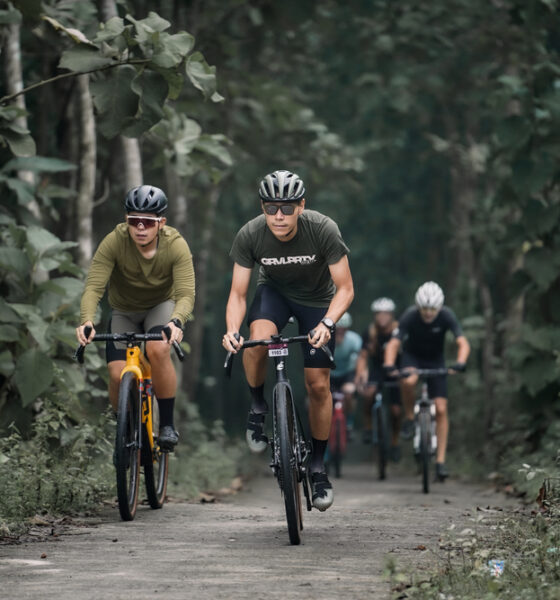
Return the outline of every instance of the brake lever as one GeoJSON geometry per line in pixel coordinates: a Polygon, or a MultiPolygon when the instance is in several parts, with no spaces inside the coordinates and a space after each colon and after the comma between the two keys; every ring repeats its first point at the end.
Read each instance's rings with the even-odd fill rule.
{"type": "MultiPolygon", "coordinates": [[[[327,356],[328,357],[330,362],[333,369],[336,369],[336,366],[333,355],[330,349],[327,345],[323,345],[319,347],[327,356]]],[[[308,336],[312,338],[315,334],[315,330],[313,329],[309,332],[308,336]]]]}
{"type": "MultiPolygon", "coordinates": [[[[226,358],[224,364],[225,373],[226,377],[230,378],[232,369],[233,359],[234,353],[230,351],[228,351],[226,355],[226,358]]],[[[239,341],[240,337],[239,333],[235,333],[234,336],[237,341],[239,341]]]]}
{"type": "MultiPolygon", "coordinates": [[[[75,351],[72,358],[80,364],[84,364],[84,356],[86,345],[79,345],[75,351]]],[[[84,328],[84,334],[87,339],[91,333],[92,329],[89,325],[84,328]]]]}

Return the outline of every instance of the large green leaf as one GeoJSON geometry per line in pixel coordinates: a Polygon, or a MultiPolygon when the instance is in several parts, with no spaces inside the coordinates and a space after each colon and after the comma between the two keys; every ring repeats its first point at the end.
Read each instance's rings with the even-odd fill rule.
{"type": "Polygon", "coordinates": [[[226,137],[220,134],[215,134],[211,135],[202,135],[196,145],[196,149],[217,159],[224,165],[228,167],[232,166],[233,160],[229,151],[225,146],[226,143],[230,143],[226,137]]]}
{"type": "Polygon", "coordinates": [[[114,59],[102,55],[99,50],[87,46],[79,46],[64,51],[59,62],[59,68],[77,72],[87,72],[101,69],[115,63],[114,59]]]}
{"type": "Polygon", "coordinates": [[[30,265],[29,261],[25,253],[21,249],[12,247],[0,247],[0,267],[6,270],[19,273],[23,278],[29,273],[30,265]]]}
{"type": "Polygon", "coordinates": [[[23,407],[28,406],[30,404],[51,385],[54,376],[53,371],[53,364],[50,358],[44,353],[36,349],[30,349],[23,354],[17,359],[14,377],[14,381],[21,396],[23,407]]]}
{"type": "Polygon", "coordinates": [[[90,83],[90,88],[96,108],[99,114],[99,125],[101,131],[107,138],[111,138],[121,133],[125,128],[131,124],[138,111],[139,101],[138,95],[133,92],[131,88],[133,81],[137,74],[136,70],[131,66],[127,65],[118,68],[106,77],[90,83]]]}
{"type": "Polygon", "coordinates": [[[11,376],[13,372],[15,367],[12,355],[8,350],[4,350],[4,351],[0,353],[0,373],[5,377],[11,376]]]}
{"type": "Polygon", "coordinates": [[[29,157],[34,155],[36,151],[36,144],[32,137],[28,134],[17,133],[11,129],[5,128],[0,128],[0,142],[3,142],[7,144],[14,155],[21,157],[29,157]]]}
{"type": "Polygon", "coordinates": [[[200,52],[196,52],[190,56],[186,63],[186,73],[193,85],[202,92],[206,98],[212,98],[216,91],[216,67],[208,65],[202,54],[200,52]]]}
{"type": "Polygon", "coordinates": [[[126,19],[134,24],[137,33],[136,34],[135,38],[142,44],[146,42],[151,42],[155,34],[162,32],[169,28],[171,24],[156,13],[152,11],[150,11],[147,18],[140,20],[134,19],[131,15],[127,15],[126,19]]]}
{"type": "Polygon", "coordinates": [[[140,98],[139,110],[135,120],[132,124],[122,130],[124,134],[131,137],[138,137],[162,119],[164,115],[163,107],[168,94],[168,85],[164,78],[156,72],[150,71],[146,71],[135,78],[131,84],[131,88],[140,98]]]}
{"type": "Polygon", "coordinates": [[[96,36],[93,41],[96,42],[108,42],[113,40],[122,34],[125,28],[124,21],[118,17],[114,17],[105,23],[100,23],[98,32],[96,36]]]}
{"type": "Polygon", "coordinates": [[[61,159],[39,156],[35,156],[30,158],[17,158],[9,161],[1,168],[2,172],[13,172],[21,170],[37,172],[50,172],[54,173],[59,172],[65,172],[77,169],[75,164],[61,159]]]}
{"type": "Polygon", "coordinates": [[[21,322],[21,318],[3,298],[0,298],[0,322],[5,323],[17,323],[21,322]]]}
{"type": "Polygon", "coordinates": [[[17,328],[12,325],[0,325],[0,342],[13,342],[19,340],[19,333],[17,328]]]}
{"type": "Polygon", "coordinates": [[[170,35],[166,33],[160,34],[159,43],[159,47],[152,57],[152,62],[158,66],[167,69],[178,66],[192,49],[194,45],[194,37],[190,34],[186,32],[181,32],[174,35],[170,35]]]}
{"type": "Polygon", "coordinates": [[[27,182],[14,177],[4,177],[0,174],[0,181],[3,181],[9,189],[15,193],[19,204],[21,205],[25,205],[35,201],[34,188],[31,184],[27,182]]]}
{"type": "Polygon", "coordinates": [[[25,322],[28,330],[39,346],[40,349],[46,352],[50,350],[50,340],[48,336],[49,324],[42,316],[39,308],[35,305],[27,304],[13,303],[11,306],[25,322]]]}
{"type": "Polygon", "coordinates": [[[12,9],[13,10],[0,10],[0,25],[4,25],[17,24],[21,23],[22,17],[20,12],[12,9]]]}
{"type": "Polygon", "coordinates": [[[27,229],[27,240],[29,245],[39,254],[43,254],[49,251],[56,251],[68,249],[77,245],[77,242],[63,242],[56,236],[44,228],[37,226],[29,226],[27,229]]]}

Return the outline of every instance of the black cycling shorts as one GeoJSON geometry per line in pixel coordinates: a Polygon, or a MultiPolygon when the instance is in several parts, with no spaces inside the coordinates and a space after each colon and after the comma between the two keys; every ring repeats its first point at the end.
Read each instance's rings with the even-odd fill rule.
{"type": "MultiPolygon", "coordinates": [[[[445,359],[443,354],[439,356],[431,358],[421,358],[415,355],[403,351],[401,365],[401,369],[408,367],[415,367],[421,369],[435,369],[445,367],[445,359]]],[[[441,375],[439,376],[431,377],[427,379],[428,387],[428,395],[430,399],[441,397],[448,398],[447,375],[441,375]]]]}
{"type": "MultiPolygon", "coordinates": [[[[286,325],[290,317],[294,316],[298,323],[299,336],[306,334],[318,325],[327,312],[327,307],[314,307],[304,306],[288,299],[275,289],[265,284],[258,286],[247,316],[247,324],[250,325],[253,321],[263,319],[273,322],[280,333],[286,325]]],[[[309,368],[332,368],[328,357],[322,350],[314,348],[306,343],[300,345],[303,351],[304,367],[309,368]]],[[[333,334],[328,344],[333,356],[335,349],[335,335],[333,334]]]]}

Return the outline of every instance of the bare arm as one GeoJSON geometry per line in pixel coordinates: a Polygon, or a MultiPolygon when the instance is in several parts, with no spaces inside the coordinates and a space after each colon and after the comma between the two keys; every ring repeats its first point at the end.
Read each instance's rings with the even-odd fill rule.
{"type": "Polygon", "coordinates": [[[252,269],[241,266],[235,262],[233,269],[232,284],[226,308],[226,332],[223,339],[223,346],[229,351],[236,353],[239,345],[243,343],[243,337],[238,342],[235,338],[234,334],[238,334],[247,308],[247,294],[252,273],[252,269]]]}
{"type": "Polygon", "coordinates": [[[470,353],[470,344],[465,336],[460,336],[456,338],[457,348],[457,363],[461,363],[466,364],[468,358],[470,353]]]}
{"type": "MultiPolygon", "coordinates": [[[[324,318],[329,318],[336,323],[348,308],[354,297],[354,288],[348,260],[346,254],[336,263],[328,267],[333,281],[336,287],[336,292],[332,299],[324,318]]],[[[319,347],[327,343],[330,339],[331,335],[329,330],[323,323],[319,323],[315,328],[315,336],[309,340],[313,347],[319,347]]]]}
{"type": "Polygon", "coordinates": [[[368,376],[368,350],[364,348],[359,353],[356,365],[356,371],[355,382],[358,387],[365,384],[367,380],[368,376]]]}
{"type": "Polygon", "coordinates": [[[397,338],[394,337],[390,339],[385,348],[384,365],[393,366],[395,365],[396,360],[401,343],[401,341],[397,338]]]}

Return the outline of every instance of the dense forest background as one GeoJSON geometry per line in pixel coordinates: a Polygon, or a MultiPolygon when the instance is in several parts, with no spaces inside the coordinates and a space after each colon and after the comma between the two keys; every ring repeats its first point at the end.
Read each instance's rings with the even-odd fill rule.
{"type": "MultiPolygon", "coordinates": [[[[165,189],[171,201],[170,222],[184,234],[194,254],[197,277],[197,301],[193,320],[185,327],[190,356],[183,368],[179,418],[191,444],[203,440],[217,452],[242,428],[248,401],[239,366],[235,380],[223,381],[221,338],[231,270],[228,253],[235,231],[258,212],[257,183],[264,174],[279,167],[296,171],[305,180],[307,205],[336,219],[349,247],[356,294],[351,311],[358,332],[366,328],[373,298],[390,295],[404,311],[418,285],[429,278],[440,282],[473,347],[467,375],[453,382],[451,452],[464,468],[515,473],[524,462],[552,472],[559,441],[560,224],[559,165],[560,149],[560,25],[556,0],[434,0],[427,2],[372,0],[305,2],[258,0],[17,0],[0,2],[0,42],[3,68],[0,95],[0,396],[0,468],[13,460],[14,438],[24,445],[42,432],[48,452],[65,454],[78,447],[84,456],[95,445],[92,419],[106,407],[102,355],[90,350],[85,371],[71,361],[83,277],[97,244],[123,217],[122,200],[127,189],[146,181],[165,189]]],[[[291,368],[293,379],[300,381],[297,360],[291,368]]],[[[104,304],[98,322],[106,320],[108,307],[104,304]]]]}

